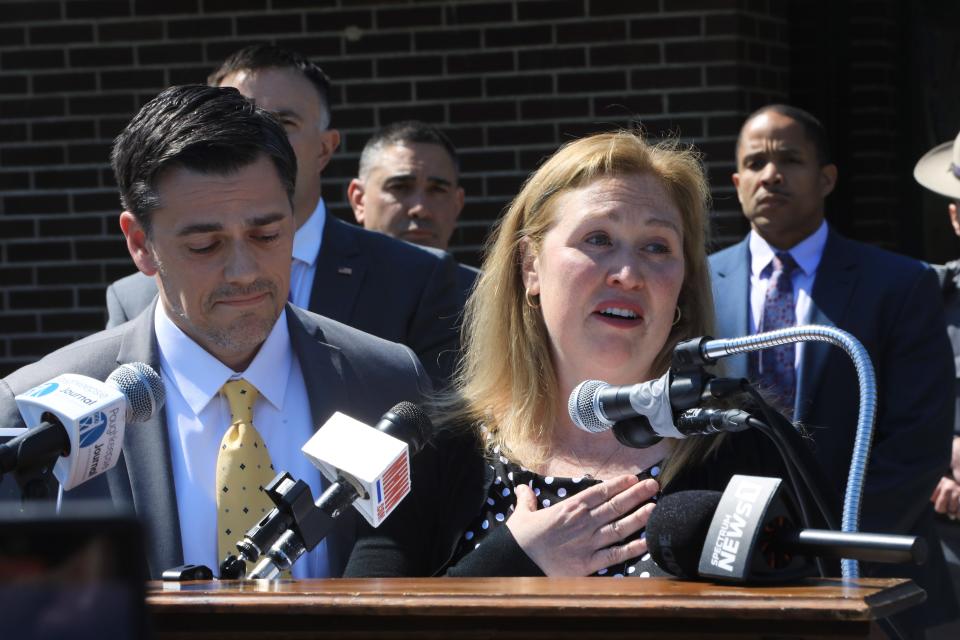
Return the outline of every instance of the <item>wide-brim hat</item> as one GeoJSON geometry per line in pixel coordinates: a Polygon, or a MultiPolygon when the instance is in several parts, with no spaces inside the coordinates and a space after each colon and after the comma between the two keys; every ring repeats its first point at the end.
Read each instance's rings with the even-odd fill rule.
{"type": "Polygon", "coordinates": [[[951,198],[960,199],[960,133],[954,142],[946,142],[935,147],[926,153],[917,163],[914,170],[914,176],[917,182],[928,189],[940,194],[951,198]]]}

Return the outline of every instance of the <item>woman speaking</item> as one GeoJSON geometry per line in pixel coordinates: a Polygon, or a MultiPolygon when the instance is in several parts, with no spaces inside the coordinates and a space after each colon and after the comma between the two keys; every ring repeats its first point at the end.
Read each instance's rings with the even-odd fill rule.
{"type": "MultiPolygon", "coordinates": [[[[347,576],[487,575],[581,575],[642,576],[661,573],[650,560],[643,531],[661,485],[711,463],[708,451],[719,439],[664,440],[647,449],[622,446],[610,431],[596,435],[577,429],[566,412],[567,397],[577,384],[591,378],[622,386],[664,375],[678,341],[710,332],[713,306],[706,255],[708,187],[697,154],[674,143],[651,145],[633,132],[597,134],[565,145],[530,176],[491,236],[483,269],[464,319],[464,355],[453,390],[437,400],[433,417],[440,433],[415,462],[411,495],[383,525],[360,538],[348,565],[347,576]]],[[[694,472],[692,484],[701,484],[712,475],[694,472]]]]}

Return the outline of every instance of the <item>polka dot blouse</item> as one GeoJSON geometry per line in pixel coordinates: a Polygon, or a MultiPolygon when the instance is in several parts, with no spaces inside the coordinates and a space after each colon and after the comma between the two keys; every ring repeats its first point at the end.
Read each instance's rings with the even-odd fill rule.
{"type": "MultiPolygon", "coordinates": [[[[599,484],[600,480],[588,478],[568,478],[539,475],[511,462],[502,455],[495,460],[487,461],[494,474],[494,478],[480,514],[471,522],[462,536],[453,558],[454,564],[482,544],[485,538],[496,528],[502,526],[513,511],[516,503],[514,488],[520,484],[526,484],[533,489],[539,508],[544,508],[570,497],[587,488],[599,484]]],[[[592,575],[620,577],[646,577],[666,575],[651,559],[647,553],[640,557],[601,570],[592,575]]],[[[640,479],[655,478],[659,475],[659,464],[637,475],[640,479]]],[[[629,539],[646,536],[642,530],[629,539]]]]}

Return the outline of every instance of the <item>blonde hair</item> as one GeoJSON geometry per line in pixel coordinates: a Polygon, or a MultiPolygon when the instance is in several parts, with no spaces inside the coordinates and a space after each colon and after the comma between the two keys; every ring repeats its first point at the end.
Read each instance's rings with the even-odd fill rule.
{"type": "Polygon", "coordinates": [[[540,310],[527,304],[521,268],[521,246],[526,240],[536,252],[558,216],[553,204],[559,194],[586,186],[599,179],[628,175],[651,175],[660,181],[682,215],[685,274],[678,300],[681,315],[654,361],[651,374],[660,376],[668,369],[673,348],[680,340],[708,333],[713,325],[713,304],[706,255],[709,191],[698,152],[671,139],[651,146],[639,132],[619,131],[589,136],[564,145],[526,180],[521,190],[494,229],[487,244],[482,273],[466,309],[463,330],[464,352],[455,382],[455,393],[438,404],[446,418],[459,424],[485,424],[489,446],[528,466],[543,460],[556,414],[558,381],[550,351],[548,334],[540,310]]]}

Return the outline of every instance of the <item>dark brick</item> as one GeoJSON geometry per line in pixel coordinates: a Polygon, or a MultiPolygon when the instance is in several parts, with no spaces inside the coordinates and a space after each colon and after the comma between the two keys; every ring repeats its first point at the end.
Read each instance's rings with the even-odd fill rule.
{"type": "MultiPolygon", "coordinates": [[[[199,9],[199,4],[200,0],[164,0],[162,3],[155,0],[136,0],[134,4],[134,13],[139,16],[158,15],[173,15],[183,13],[197,13],[199,9]]],[[[210,4],[207,1],[205,8],[210,4]]],[[[239,2],[237,3],[239,11],[239,2]]]]}
{"type": "Polygon", "coordinates": [[[516,162],[512,151],[496,150],[484,150],[480,151],[461,151],[458,153],[462,172],[467,173],[510,170],[516,168],[516,162]]]}
{"type": "MultiPolygon", "coordinates": [[[[163,69],[140,69],[125,71],[105,71],[101,73],[101,85],[104,90],[123,89],[148,89],[157,94],[166,86],[163,69]]],[[[117,113],[116,109],[108,109],[103,113],[117,113]]],[[[192,82],[200,82],[203,78],[195,78],[192,82]]]]}
{"type": "Polygon", "coordinates": [[[372,33],[366,33],[358,40],[354,41],[346,40],[345,45],[347,55],[367,53],[406,52],[411,51],[411,38],[409,33],[390,33],[386,34],[372,33]]]}
{"type": "Polygon", "coordinates": [[[519,70],[554,69],[558,68],[581,67],[586,66],[586,50],[582,48],[559,48],[551,47],[546,49],[532,50],[522,50],[518,52],[519,70]]]}
{"type": "Polygon", "coordinates": [[[712,65],[706,67],[707,86],[726,85],[734,85],[757,86],[757,69],[739,65],[732,64],[730,65],[712,65]]]}
{"type": "Polygon", "coordinates": [[[98,39],[101,42],[132,41],[155,40],[163,37],[163,24],[159,21],[130,21],[126,22],[112,22],[97,25],[98,39]]]}
{"type": "Polygon", "coordinates": [[[418,100],[431,99],[480,97],[483,93],[482,80],[478,76],[470,78],[420,81],[416,82],[416,94],[418,100]]]}
{"type": "Polygon", "coordinates": [[[464,190],[468,198],[469,198],[471,194],[479,194],[483,193],[483,178],[479,176],[475,177],[465,177],[461,176],[459,180],[459,184],[464,190]]]}
{"type": "Polygon", "coordinates": [[[476,4],[453,4],[445,7],[447,24],[453,25],[462,24],[491,23],[508,22],[513,19],[513,3],[507,2],[484,2],[476,4]]]}
{"type": "Polygon", "coordinates": [[[66,195],[26,195],[22,196],[7,196],[3,198],[4,204],[4,212],[8,215],[20,215],[56,213],[63,213],[67,211],[68,203],[66,195]]]}
{"type": "MultiPolygon", "coordinates": [[[[309,57],[321,57],[320,63],[322,68],[322,57],[331,56],[342,56],[341,37],[326,37],[310,36],[294,38],[278,38],[276,44],[289,48],[309,57]]],[[[228,48],[224,48],[222,55],[216,56],[211,56],[212,45],[208,45],[208,59],[219,61],[234,51],[240,48],[240,44],[235,44],[228,48]]]]}
{"type": "Polygon", "coordinates": [[[484,101],[450,104],[450,121],[463,123],[497,121],[517,121],[517,102],[512,101],[484,101]]]}
{"type": "Polygon", "coordinates": [[[203,49],[201,43],[178,43],[169,45],[149,45],[139,47],[138,61],[141,65],[197,62],[202,59],[203,49]]]}
{"type": "Polygon", "coordinates": [[[358,10],[354,11],[344,10],[338,10],[320,13],[307,13],[306,18],[306,30],[311,33],[315,32],[340,31],[349,27],[357,27],[363,29],[370,29],[373,25],[372,12],[368,10],[358,10]]]}
{"type": "MultiPolygon", "coordinates": [[[[496,199],[492,200],[486,199],[482,201],[474,200],[468,201],[463,212],[460,217],[460,220],[472,220],[491,221],[499,217],[506,208],[509,201],[508,199],[496,199]]],[[[461,225],[461,229],[474,228],[461,225]]]]}
{"type": "Polygon", "coordinates": [[[594,112],[596,116],[611,117],[631,117],[636,114],[647,113],[663,113],[663,100],[660,93],[654,94],[639,94],[597,97],[593,99],[594,112]]]}
{"type": "Polygon", "coordinates": [[[126,0],[84,0],[80,2],[65,2],[67,19],[90,18],[100,19],[110,17],[122,17],[130,15],[130,3],[126,0]]]}
{"type": "Polygon", "coordinates": [[[3,42],[7,46],[13,47],[25,44],[25,37],[26,33],[24,29],[14,27],[6,28],[0,27],[0,42],[3,42]]]}
{"type": "Polygon", "coordinates": [[[558,124],[558,139],[565,141],[576,140],[590,135],[628,128],[632,126],[633,122],[631,119],[611,119],[607,118],[600,121],[571,121],[558,124]]]}
{"type": "Polygon", "coordinates": [[[167,32],[170,39],[202,39],[214,37],[235,35],[233,31],[232,21],[228,18],[194,17],[187,19],[170,20],[167,24],[167,32]]]}
{"type": "Polygon", "coordinates": [[[557,44],[603,42],[615,40],[622,40],[626,38],[626,23],[622,21],[606,21],[602,22],[594,22],[563,24],[557,25],[557,44]]]}
{"type": "MultiPolygon", "coordinates": [[[[659,0],[631,0],[629,3],[622,0],[590,0],[589,5],[590,15],[601,16],[624,14],[649,13],[655,13],[659,12],[659,0]]],[[[669,9],[673,9],[672,5],[669,5],[669,9]]]]}
{"type": "Polygon", "coordinates": [[[47,26],[35,27],[30,29],[30,39],[31,45],[46,44],[54,44],[82,42],[89,42],[93,40],[93,29],[92,25],[86,24],[70,24],[72,25],[54,26],[47,26]]]}
{"type": "Polygon", "coordinates": [[[57,20],[61,18],[61,2],[27,2],[23,3],[4,3],[3,9],[4,23],[31,22],[45,20],[57,20]]]}
{"type": "Polygon", "coordinates": [[[60,49],[31,49],[16,51],[6,51],[0,54],[0,67],[8,71],[21,69],[29,70],[64,67],[64,52],[60,49]]]}
{"type": "MultiPolygon", "coordinates": [[[[355,157],[347,157],[346,155],[335,156],[324,170],[324,176],[325,182],[333,178],[342,178],[349,179],[357,176],[358,159],[355,157]]],[[[354,143],[347,139],[344,144],[349,144],[354,147],[362,147],[362,142],[358,141],[354,143]]],[[[364,135],[365,140],[370,136],[364,135]]]]}
{"type": "Polygon", "coordinates": [[[484,146],[484,136],[483,127],[477,126],[469,126],[465,127],[446,127],[444,131],[448,137],[458,149],[476,148],[484,146]]]}
{"type": "Polygon", "coordinates": [[[7,98],[0,101],[0,118],[31,118],[63,115],[65,106],[63,98],[33,98],[21,99],[7,98]]]}
{"type": "Polygon", "coordinates": [[[62,119],[55,121],[31,122],[32,139],[36,141],[53,141],[81,139],[94,137],[95,127],[93,121],[85,120],[62,119]]]}
{"type": "Polygon", "coordinates": [[[440,104],[425,104],[418,102],[413,104],[395,107],[383,107],[379,108],[379,121],[382,126],[392,123],[405,120],[419,120],[433,123],[445,121],[445,114],[444,105],[440,104]]]}
{"type": "Polygon", "coordinates": [[[549,143],[556,140],[555,130],[553,124],[546,124],[528,125],[523,124],[517,125],[491,127],[488,132],[488,142],[492,145],[520,145],[549,143]]]}
{"type": "Polygon", "coordinates": [[[125,244],[122,239],[112,239],[110,240],[76,240],[75,245],[76,258],[79,260],[100,260],[112,258],[129,258],[129,253],[125,244]]]}
{"type": "Polygon", "coordinates": [[[708,62],[713,63],[723,61],[736,61],[740,44],[734,40],[711,40],[705,41],[671,42],[665,44],[665,61],[669,63],[688,62],[708,62]]]}
{"type": "Polygon", "coordinates": [[[100,67],[127,66],[133,64],[133,49],[129,47],[111,46],[101,46],[93,48],[79,48],[70,50],[70,65],[76,67],[100,67]]]}
{"type": "Polygon", "coordinates": [[[522,185],[525,175],[507,175],[505,176],[489,176],[485,179],[486,185],[486,194],[490,196],[495,196],[499,195],[508,197],[516,195],[519,191],[522,185]]]}
{"type": "MultiPolygon", "coordinates": [[[[44,337],[42,338],[20,338],[10,343],[10,354],[14,356],[34,356],[38,357],[56,350],[73,341],[71,337],[44,337]]],[[[49,305],[50,309],[61,305],[49,305]]],[[[69,302],[66,306],[73,306],[69,302]]]]}
{"type": "Polygon", "coordinates": [[[437,26],[443,23],[442,7],[436,6],[420,7],[378,9],[376,13],[377,19],[377,24],[380,29],[390,29],[419,26],[437,26]]]}
{"type": "Polygon", "coordinates": [[[337,109],[333,109],[331,118],[333,126],[346,128],[367,127],[371,127],[375,126],[375,111],[371,108],[359,108],[351,106],[346,108],[337,109]]]}
{"type": "Polygon", "coordinates": [[[99,171],[100,180],[100,184],[99,186],[116,188],[116,184],[115,179],[113,172],[111,168],[104,168],[99,171]]]}
{"type": "MultiPolygon", "coordinates": [[[[49,267],[37,267],[37,279],[38,285],[88,284],[102,280],[101,268],[96,265],[89,265],[71,264],[68,269],[60,265],[49,267]]],[[[44,323],[44,330],[52,330],[52,326],[44,323]]]]}
{"type": "Polygon", "coordinates": [[[537,20],[546,20],[550,21],[567,18],[581,17],[585,15],[584,0],[549,0],[536,2],[522,2],[517,4],[517,16],[520,21],[537,20]]]}
{"type": "Polygon", "coordinates": [[[203,10],[208,13],[221,12],[262,11],[267,10],[267,0],[203,0],[203,10]]]}
{"type": "MultiPolygon", "coordinates": [[[[69,111],[73,115],[128,114],[132,116],[136,109],[135,97],[131,94],[116,94],[112,95],[95,95],[69,98],[69,111]]],[[[139,78],[143,72],[128,72],[139,78]]],[[[124,86],[119,83],[115,86],[124,86]]]]}
{"type": "Polygon", "coordinates": [[[590,52],[590,63],[592,67],[603,66],[632,66],[642,64],[655,64],[661,61],[659,44],[634,44],[632,45],[619,45],[591,47],[590,52]]]}
{"type": "Polygon", "coordinates": [[[552,40],[552,28],[548,25],[503,27],[489,28],[485,30],[485,47],[505,47],[528,46],[550,44],[552,40]]]}
{"type": "Polygon", "coordinates": [[[412,97],[411,86],[409,82],[394,82],[390,83],[368,83],[346,86],[346,93],[347,101],[351,103],[362,102],[372,102],[376,103],[396,101],[409,101],[412,97]]]}
{"type": "Polygon", "coordinates": [[[34,176],[35,186],[39,189],[57,189],[90,187],[97,186],[97,173],[93,170],[59,170],[55,171],[37,171],[34,176]]]}
{"type": "MultiPolygon", "coordinates": [[[[745,117],[730,115],[723,116],[715,116],[707,118],[707,135],[712,137],[719,136],[738,136],[745,117]]],[[[731,158],[733,154],[731,148],[731,158]]]]}
{"type": "Polygon", "coordinates": [[[70,241],[41,241],[43,242],[19,243],[10,243],[7,247],[7,254],[9,262],[21,262],[66,261],[70,259],[70,241]]]}
{"type": "Polygon", "coordinates": [[[504,52],[484,53],[448,56],[447,67],[448,73],[454,74],[459,73],[481,73],[505,71],[515,71],[513,53],[505,51],[504,52]]]}
{"type": "Polygon", "coordinates": [[[105,262],[103,265],[105,277],[104,282],[112,282],[137,272],[137,270],[129,260],[128,260],[126,264],[119,262],[105,262]]]}
{"type": "Polygon", "coordinates": [[[95,163],[100,162],[105,163],[109,162],[111,148],[111,144],[105,142],[103,143],[77,144],[68,145],[67,150],[67,159],[68,163],[95,163]]]}
{"type": "Polygon", "coordinates": [[[27,141],[27,125],[24,123],[6,123],[0,122],[0,143],[6,143],[27,141]]]}
{"type": "Polygon", "coordinates": [[[32,145],[21,147],[8,147],[0,150],[0,165],[8,167],[15,167],[62,164],[64,160],[64,154],[62,146],[42,146],[32,145]]]}
{"type": "Polygon", "coordinates": [[[676,113],[690,111],[700,111],[713,112],[739,109],[741,104],[739,93],[734,90],[721,90],[719,91],[702,91],[693,93],[673,94],[668,95],[668,108],[670,112],[676,113]]]}
{"type": "Polygon", "coordinates": [[[121,206],[118,193],[112,190],[110,191],[77,193],[72,195],[73,209],[76,212],[108,212],[119,211],[121,206]]]}
{"type": "Polygon", "coordinates": [[[515,75],[511,76],[493,77],[486,78],[486,86],[487,94],[491,96],[507,96],[551,93],[553,89],[553,80],[551,76],[545,75],[515,75]]]}
{"type": "MultiPolygon", "coordinates": [[[[104,325],[103,311],[90,311],[84,312],[72,311],[67,314],[48,314],[41,317],[41,332],[76,331],[90,332],[92,333],[102,329],[104,325]]],[[[76,270],[81,275],[87,271],[76,270]]],[[[76,282],[82,282],[79,278],[76,282]]]]}
{"type": "Polygon", "coordinates": [[[660,41],[674,37],[689,37],[700,36],[702,32],[701,18],[694,16],[673,16],[671,17],[648,17],[630,21],[630,35],[632,39],[652,39],[660,41]]]}
{"type": "Polygon", "coordinates": [[[428,51],[435,50],[444,51],[468,49],[475,49],[481,46],[480,30],[439,30],[438,31],[422,32],[414,33],[414,46],[417,51],[428,51]]]}
{"type": "Polygon", "coordinates": [[[377,60],[377,74],[383,78],[393,78],[405,76],[440,76],[443,72],[443,58],[438,55],[420,55],[418,56],[391,56],[377,60]]]}
{"type": "Polygon", "coordinates": [[[559,74],[557,80],[557,93],[572,93],[618,91],[626,90],[626,71],[608,71],[602,72],[592,71],[588,72],[559,74]]]}
{"type": "Polygon", "coordinates": [[[521,112],[521,119],[551,119],[589,116],[590,110],[589,100],[585,98],[544,98],[524,101],[520,104],[521,112]]]}
{"type": "MultiPolygon", "coordinates": [[[[103,283],[99,283],[95,286],[91,287],[77,287],[76,297],[78,306],[81,308],[103,310],[105,287],[103,283]]],[[[130,260],[129,255],[127,257],[118,261],[124,263],[129,266],[130,260]]]]}
{"type": "Polygon", "coordinates": [[[28,89],[28,75],[2,75],[0,78],[0,94],[25,94],[28,89]]]}
{"type": "Polygon", "coordinates": [[[72,73],[38,74],[33,76],[33,89],[35,93],[62,93],[78,91],[92,91],[96,89],[96,77],[94,73],[72,73]]]}
{"type": "MultiPolygon", "coordinates": [[[[34,277],[34,269],[30,267],[19,266],[15,267],[9,266],[0,266],[0,285],[7,286],[31,286],[35,284],[34,277]]],[[[18,235],[22,237],[32,236],[32,230],[18,235]]],[[[4,234],[4,237],[15,237],[11,234],[4,234]]],[[[0,225],[5,224],[0,221],[0,225]]]]}
{"type": "Polygon", "coordinates": [[[262,15],[238,17],[236,21],[237,34],[241,36],[256,35],[271,33],[281,33],[285,34],[302,32],[302,17],[298,14],[283,14],[271,15],[262,15]]]}
{"type": "Polygon", "coordinates": [[[167,76],[167,81],[162,84],[166,85],[199,84],[205,84],[207,77],[211,71],[211,67],[207,66],[195,66],[193,67],[175,67],[166,70],[167,76]]]}
{"type": "MultiPolygon", "coordinates": [[[[25,190],[30,188],[30,175],[28,172],[16,171],[0,171],[0,191],[9,190],[25,190]]],[[[5,230],[2,224],[0,224],[0,238],[11,237],[3,233],[5,230]]]]}
{"type": "Polygon", "coordinates": [[[757,32],[757,25],[756,21],[750,17],[739,14],[715,14],[705,16],[704,23],[704,32],[706,36],[723,35],[756,36],[757,32]]]}
{"type": "Polygon", "coordinates": [[[702,85],[702,67],[660,67],[658,68],[643,68],[631,70],[631,88],[635,90],[649,90],[663,88],[686,87],[696,87],[702,85]]]}

